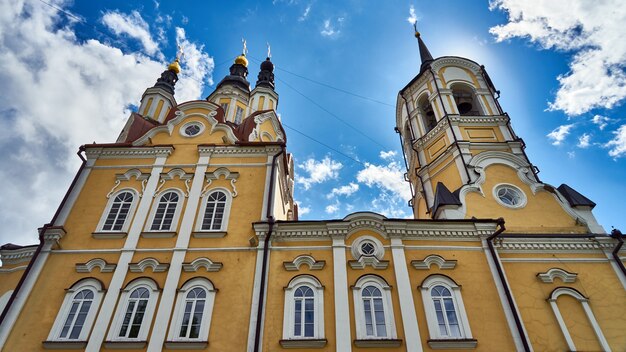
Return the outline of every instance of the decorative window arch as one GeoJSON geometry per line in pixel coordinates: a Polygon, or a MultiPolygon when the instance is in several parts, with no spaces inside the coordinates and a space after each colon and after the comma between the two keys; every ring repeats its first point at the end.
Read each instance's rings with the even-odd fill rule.
{"type": "Polygon", "coordinates": [[[168,189],[163,191],[156,197],[157,201],[154,202],[149,219],[146,225],[146,231],[155,232],[170,232],[176,230],[178,223],[178,219],[180,215],[184,198],[183,192],[177,189],[168,189]]]}
{"type": "Polygon", "coordinates": [[[228,223],[230,209],[232,201],[232,195],[227,189],[217,188],[208,192],[205,196],[201,198],[201,205],[197,220],[196,231],[205,232],[219,232],[226,231],[228,223]]]}
{"type": "Polygon", "coordinates": [[[135,209],[139,198],[136,190],[130,188],[126,188],[118,191],[109,197],[109,200],[99,223],[97,231],[100,232],[127,232],[135,209]]]}
{"type": "Polygon", "coordinates": [[[284,348],[288,344],[287,340],[320,340],[324,339],[324,308],[323,293],[324,289],[320,282],[315,277],[308,275],[301,275],[293,278],[285,289],[284,317],[283,322],[283,341],[280,341],[284,348]]]}
{"type": "Polygon", "coordinates": [[[139,278],[129,283],[122,291],[115,315],[114,321],[109,331],[108,339],[111,341],[146,341],[159,294],[159,290],[157,285],[152,279],[146,278],[139,278]]]}
{"type": "Polygon", "coordinates": [[[96,316],[102,297],[104,291],[100,281],[92,278],[88,278],[79,281],[66,291],[66,294],[48,337],[48,341],[86,341],[96,316]]]}
{"type": "Polygon", "coordinates": [[[461,287],[448,277],[443,275],[431,275],[425,279],[420,287],[424,306],[426,314],[430,339],[434,341],[439,340],[462,340],[469,345],[465,347],[475,347],[477,340],[473,340],[461,294],[461,287]]]}
{"type": "Polygon", "coordinates": [[[395,323],[391,298],[391,288],[384,279],[375,275],[365,275],[360,278],[352,288],[355,308],[357,340],[387,339],[396,339],[396,334],[395,323]]]}
{"type": "Polygon", "coordinates": [[[168,340],[175,342],[182,341],[195,342],[208,342],[209,332],[216,291],[213,284],[207,278],[195,278],[186,282],[179,291],[177,296],[172,323],[168,335],[168,340]]]}
{"type": "Polygon", "coordinates": [[[482,107],[479,101],[474,88],[468,85],[461,83],[451,84],[452,93],[457,109],[460,115],[470,116],[485,115],[482,107]]]}
{"type": "Polygon", "coordinates": [[[611,351],[610,347],[600,328],[599,324],[597,322],[589,304],[589,299],[573,288],[565,287],[559,287],[553,290],[548,300],[567,343],[569,350],[576,351],[576,347],[558,307],[557,300],[560,295],[568,295],[574,298],[580,302],[584,311],[601,346],[604,351],[611,351]]]}

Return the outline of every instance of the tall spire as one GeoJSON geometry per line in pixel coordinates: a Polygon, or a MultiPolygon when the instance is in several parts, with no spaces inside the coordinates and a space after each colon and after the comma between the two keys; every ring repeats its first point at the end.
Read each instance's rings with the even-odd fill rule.
{"type": "Polygon", "coordinates": [[[416,37],[418,41],[418,45],[420,54],[421,64],[420,72],[424,71],[427,66],[434,60],[431,54],[423,40],[422,40],[420,32],[417,29],[416,23],[414,23],[414,29],[415,37],[416,37]]]}
{"type": "Polygon", "coordinates": [[[271,51],[269,43],[267,43],[267,56],[265,61],[261,63],[257,81],[256,86],[262,86],[273,89],[275,88],[274,77],[274,72],[273,74],[274,66],[271,60],[271,51]]]}

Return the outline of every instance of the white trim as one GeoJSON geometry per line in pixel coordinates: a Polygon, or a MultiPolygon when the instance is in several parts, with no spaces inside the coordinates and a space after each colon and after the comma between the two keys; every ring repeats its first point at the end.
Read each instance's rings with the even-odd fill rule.
{"type": "Polygon", "coordinates": [[[184,206],[184,201],[186,194],[181,190],[177,188],[168,188],[155,195],[151,210],[149,214],[148,219],[145,224],[144,231],[153,233],[156,232],[175,232],[177,229],[180,215],[184,206]],[[152,228],[152,224],[156,215],[157,210],[163,196],[169,192],[173,192],[178,195],[178,200],[175,206],[174,214],[169,228],[153,230],[152,228]]]}
{"type": "Polygon", "coordinates": [[[457,263],[457,260],[447,260],[440,256],[435,254],[429,255],[421,260],[412,260],[411,264],[415,269],[422,270],[429,270],[434,263],[438,268],[443,270],[448,269],[454,269],[457,263]]]}
{"type": "Polygon", "coordinates": [[[202,195],[200,199],[200,208],[197,215],[195,230],[197,232],[223,232],[227,231],[231,205],[232,207],[232,195],[230,191],[222,187],[216,187],[212,188],[202,195]],[[226,197],[226,200],[224,208],[224,212],[221,224],[219,229],[211,230],[203,230],[202,227],[205,213],[207,206],[207,201],[209,196],[214,193],[218,192],[218,191],[223,193],[226,197]]]}
{"type": "Polygon", "coordinates": [[[406,259],[401,238],[391,238],[391,248],[394,264],[394,270],[398,287],[398,293],[406,346],[407,352],[422,352],[422,347],[418,324],[408,270],[406,263],[406,259]]]}
{"type": "Polygon", "coordinates": [[[121,293],[117,309],[106,340],[116,342],[116,341],[133,342],[146,341],[151,326],[154,313],[159,294],[159,290],[157,285],[152,279],[144,278],[140,278],[129,283],[121,293]],[[144,288],[148,289],[149,293],[148,303],[146,307],[144,315],[141,322],[141,326],[137,337],[133,338],[127,337],[120,337],[119,334],[123,324],[126,311],[128,310],[130,296],[135,290],[140,288],[144,288]]]}
{"type": "Polygon", "coordinates": [[[323,269],[325,265],[325,261],[318,261],[313,257],[309,255],[299,255],[292,261],[286,261],[282,263],[286,271],[298,271],[302,265],[307,265],[310,270],[319,270],[323,269]]]}
{"type": "Polygon", "coordinates": [[[345,241],[343,237],[333,237],[333,265],[334,273],[333,279],[335,298],[334,296],[335,326],[336,351],[348,352],[352,351],[351,330],[350,326],[351,322],[349,310],[346,257],[345,241]]]}
{"type": "Polygon", "coordinates": [[[103,289],[101,283],[95,279],[90,278],[82,280],[75,284],[67,291],[62,304],[57,315],[47,339],[47,341],[69,341],[73,342],[82,341],[86,341],[98,311],[103,294],[103,289]],[[84,290],[88,290],[92,292],[93,298],[83,325],[78,338],[74,339],[69,338],[71,331],[67,331],[68,337],[64,338],[59,337],[70,312],[74,300],[74,296],[84,290]]]}
{"type": "Polygon", "coordinates": [[[99,268],[100,273],[109,273],[114,271],[116,266],[115,264],[110,264],[103,259],[99,258],[95,258],[90,260],[85,263],[75,265],[76,272],[81,273],[89,273],[93,271],[96,267],[99,268]]]}
{"type": "Polygon", "coordinates": [[[95,232],[100,233],[127,233],[131,223],[140,198],[141,198],[139,192],[133,188],[128,187],[115,191],[114,193],[110,194],[109,199],[103,212],[100,219],[95,232]],[[130,192],[133,197],[131,204],[121,229],[117,230],[113,229],[108,230],[104,230],[103,228],[111,210],[112,206],[115,201],[116,197],[120,194],[126,192],[130,192]]]}
{"type": "Polygon", "coordinates": [[[170,327],[168,337],[168,341],[172,341],[201,342],[208,341],[209,332],[211,321],[213,308],[215,301],[216,290],[211,282],[205,278],[195,278],[186,282],[182,287],[178,293],[170,327]],[[198,338],[179,337],[179,334],[185,311],[186,295],[191,290],[198,287],[204,289],[206,293],[206,296],[204,308],[202,315],[202,321],[199,330],[198,338]]]}
{"type": "Polygon", "coordinates": [[[0,297],[0,314],[2,313],[11,296],[14,291],[15,290],[10,290],[6,292],[1,296],[0,297]]]}
{"type": "MultiPolygon", "coordinates": [[[[205,176],[207,183],[203,188],[201,196],[206,196],[209,191],[209,187],[214,180],[219,180],[220,176],[224,176],[224,180],[230,181],[230,185],[232,189],[230,196],[234,198],[238,195],[235,184],[239,176],[239,172],[231,172],[228,168],[224,167],[220,167],[215,170],[211,172],[206,172],[205,176]]],[[[214,190],[210,189],[211,193],[214,190]]]]}
{"type": "MultiPolygon", "coordinates": [[[[356,284],[352,287],[354,303],[356,331],[358,340],[382,340],[396,339],[397,337],[395,326],[395,322],[390,292],[392,288],[381,278],[374,275],[365,275],[357,280],[356,284]],[[381,293],[384,312],[385,332],[385,336],[372,336],[367,334],[365,323],[365,314],[363,304],[362,289],[370,286],[377,288],[381,293]]],[[[376,325],[376,321],[372,321],[372,325],[376,325]]]]}
{"type": "Polygon", "coordinates": [[[205,129],[205,125],[199,121],[191,121],[182,125],[179,129],[179,134],[184,137],[187,138],[193,138],[198,136],[203,133],[205,129]],[[200,131],[193,135],[189,135],[186,131],[186,128],[193,125],[198,126],[200,131]]]}
{"type": "Polygon", "coordinates": [[[146,272],[146,268],[151,268],[153,273],[164,272],[169,268],[169,264],[165,263],[160,263],[157,259],[153,258],[144,258],[138,262],[129,264],[129,268],[130,272],[137,273],[141,273],[146,272]]]}
{"type": "MultiPolygon", "coordinates": [[[[284,304],[283,329],[283,340],[304,340],[308,339],[319,340],[325,338],[324,321],[324,288],[321,284],[315,277],[308,275],[302,275],[294,277],[285,289],[284,304]],[[294,296],[296,289],[304,286],[308,287],[314,291],[314,335],[309,337],[297,336],[294,333],[295,319],[294,305],[295,307],[295,300],[294,296]]],[[[303,334],[305,327],[301,326],[303,334]]],[[[304,310],[300,313],[304,315],[304,310]]]]}
{"type": "Polygon", "coordinates": [[[460,289],[461,289],[454,281],[447,277],[442,275],[430,275],[422,283],[420,287],[423,302],[425,310],[430,338],[434,340],[449,339],[473,339],[468,319],[466,313],[460,289]],[[432,297],[432,289],[436,286],[442,286],[450,291],[455,310],[460,331],[460,336],[455,337],[440,334],[437,317],[432,297]]]}
{"type": "Polygon", "coordinates": [[[502,206],[507,208],[518,209],[525,207],[527,203],[527,197],[523,191],[518,187],[514,185],[507,183],[497,183],[492,189],[492,195],[498,204],[502,206]],[[498,195],[499,190],[504,188],[508,188],[513,190],[513,191],[517,192],[520,198],[520,202],[515,205],[511,205],[506,203],[502,201],[498,195]]]}
{"type": "MultiPolygon", "coordinates": [[[[259,238],[259,242],[256,249],[257,253],[256,254],[255,269],[252,293],[248,332],[247,347],[247,352],[251,352],[254,351],[254,345],[256,330],[256,326],[258,314],[259,300],[261,281],[261,276],[263,261],[263,251],[265,239],[263,238],[259,238]]],[[[271,251],[268,251],[268,261],[270,255],[271,251]]]]}
{"type": "Polygon", "coordinates": [[[610,352],[611,349],[601,330],[589,305],[589,300],[574,289],[567,287],[559,287],[553,291],[548,299],[548,301],[557,319],[559,325],[568,345],[569,350],[576,351],[575,345],[560,312],[557,302],[559,296],[564,295],[568,295],[574,298],[580,302],[599,342],[605,352],[610,352]]]}
{"type": "Polygon", "coordinates": [[[199,268],[204,268],[208,272],[216,272],[220,270],[224,265],[220,262],[213,262],[208,258],[204,257],[200,257],[195,259],[189,263],[182,263],[182,267],[185,272],[198,272],[199,268]]]}
{"type": "Polygon", "coordinates": [[[545,283],[554,283],[555,278],[559,278],[564,283],[572,283],[576,281],[578,273],[571,273],[559,268],[552,268],[547,271],[543,273],[538,273],[537,275],[538,279],[545,283]]]}

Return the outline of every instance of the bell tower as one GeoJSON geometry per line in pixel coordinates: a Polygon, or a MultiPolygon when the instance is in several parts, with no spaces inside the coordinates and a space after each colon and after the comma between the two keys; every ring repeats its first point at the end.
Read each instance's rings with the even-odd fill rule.
{"type": "Polygon", "coordinates": [[[411,204],[415,218],[454,219],[505,217],[509,228],[517,228],[526,232],[562,229],[569,232],[604,232],[591,213],[594,203],[568,186],[553,187],[540,181],[537,169],[526,156],[524,141],[515,134],[508,115],[502,109],[497,99],[499,94],[483,66],[469,59],[455,56],[445,56],[434,59],[416,28],[415,32],[421,60],[419,73],[398,94],[396,113],[396,131],[401,135],[403,151],[408,163],[407,178],[415,192],[411,204]]]}

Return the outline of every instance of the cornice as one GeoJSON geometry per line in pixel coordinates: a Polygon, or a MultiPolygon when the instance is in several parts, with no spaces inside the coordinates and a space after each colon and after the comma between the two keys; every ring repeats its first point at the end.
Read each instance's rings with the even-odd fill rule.
{"type": "Polygon", "coordinates": [[[482,115],[478,116],[469,116],[453,115],[449,115],[449,118],[452,125],[504,125],[511,119],[508,117],[503,115],[491,116],[486,116],[482,115]]]}
{"type": "Polygon", "coordinates": [[[262,156],[278,153],[282,148],[278,145],[249,146],[233,145],[235,146],[221,146],[209,145],[201,146],[197,147],[200,154],[216,156],[233,156],[248,157],[258,155],[264,155],[262,156]]]}
{"type": "Polygon", "coordinates": [[[420,148],[427,144],[437,137],[438,137],[440,133],[444,131],[449,125],[448,119],[445,117],[438,121],[436,126],[424,136],[418,139],[414,142],[415,147],[420,148]]]}
{"type": "Polygon", "coordinates": [[[537,234],[538,238],[502,238],[497,240],[495,244],[499,251],[504,253],[533,252],[540,253],[551,252],[590,252],[588,251],[602,252],[613,249],[615,245],[612,241],[598,238],[580,237],[582,238],[551,238],[539,237],[537,234]]]}
{"type": "Polygon", "coordinates": [[[87,146],[85,153],[88,159],[93,159],[100,158],[104,159],[113,158],[146,158],[170,155],[173,151],[175,149],[171,146],[140,147],[114,147],[100,148],[102,147],[91,148],[87,146]]]}
{"type": "Polygon", "coordinates": [[[38,246],[30,246],[26,247],[12,250],[6,249],[0,251],[0,260],[2,260],[3,265],[11,265],[30,261],[36,250],[38,246]]]}

